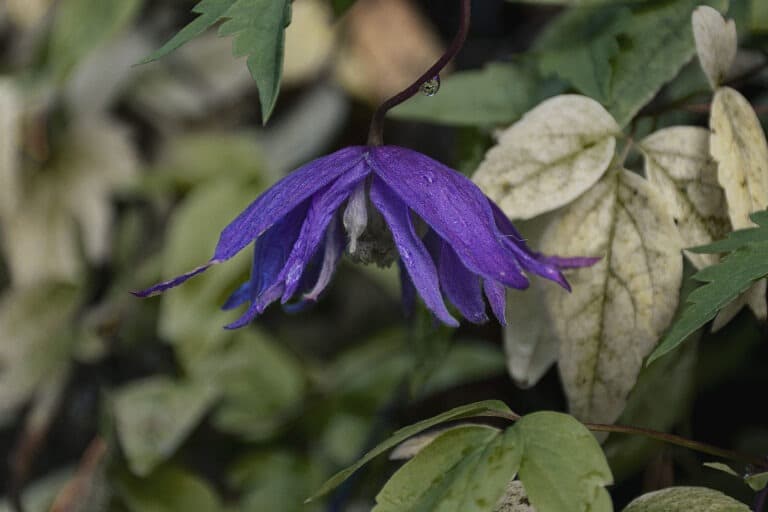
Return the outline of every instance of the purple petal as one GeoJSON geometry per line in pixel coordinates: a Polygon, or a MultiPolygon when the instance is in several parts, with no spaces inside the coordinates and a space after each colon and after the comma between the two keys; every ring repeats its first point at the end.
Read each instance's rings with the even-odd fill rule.
{"type": "Polygon", "coordinates": [[[229,259],[241,250],[252,241],[260,236],[279,219],[286,215],[304,201],[357,165],[363,157],[364,147],[357,146],[346,148],[324,157],[314,160],[282,179],[261,195],[222,231],[212,261],[217,262],[229,259]]]}
{"type": "Polygon", "coordinates": [[[486,308],[481,289],[480,278],[464,266],[449,244],[443,241],[439,260],[439,276],[442,289],[446,296],[468,321],[477,324],[487,322],[486,308]]]}
{"type": "MultiPolygon", "coordinates": [[[[279,281],[280,275],[292,248],[298,239],[307,210],[309,201],[305,201],[267,230],[257,241],[254,247],[253,261],[250,280],[247,286],[247,300],[251,300],[251,305],[245,313],[236,321],[225,327],[231,329],[244,326],[264,311],[269,304],[278,298],[282,292],[282,285],[279,281]],[[273,289],[277,284],[280,288],[279,293],[273,289]]],[[[242,298],[240,294],[244,293],[242,286],[227,302],[225,306],[235,307],[245,301],[236,302],[242,298]]]]}
{"type": "Polygon", "coordinates": [[[414,284],[403,265],[402,261],[398,259],[397,263],[399,271],[399,275],[401,286],[401,298],[403,310],[406,318],[412,316],[415,307],[416,291],[414,284]]]}
{"type": "Polygon", "coordinates": [[[327,230],[323,259],[318,279],[313,288],[302,297],[306,300],[316,301],[321,293],[323,292],[329,283],[334,273],[345,248],[346,242],[344,231],[338,222],[332,222],[327,230]]]}
{"type": "Polygon", "coordinates": [[[159,294],[166,290],[177,286],[183,283],[189,279],[205,271],[216,262],[211,262],[198,267],[186,273],[176,277],[170,280],[159,283],[147,289],[136,291],[130,292],[137,297],[144,298],[159,294]]]}
{"type": "Polygon", "coordinates": [[[236,308],[245,303],[251,300],[251,283],[249,279],[239,287],[230,295],[221,308],[223,310],[230,310],[236,308]]]}
{"type": "Polygon", "coordinates": [[[502,241],[502,237],[494,221],[487,197],[465,176],[417,152],[393,146],[370,148],[368,159],[377,175],[416,213],[443,239],[451,245],[465,266],[474,273],[515,288],[524,288],[528,286],[528,281],[508,248],[502,241]]]}
{"type": "Polygon", "coordinates": [[[545,263],[556,266],[561,269],[570,269],[588,267],[593,265],[600,261],[603,257],[568,257],[550,256],[538,255],[538,258],[545,263]]]}
{"type": "Polygon", "coordinates": [[[497,282],[489,280],[484,280],[483,285],[484,292],[493,312],[500,324],[504,326],[507,325],[506,318],[506,291],[504,286],[497,282]]]}
{"type": "Polygon", "coordinates": [[[365,163],[361,162],[341,176],[323,191],[316,194],[313,198],[299,236],[280,276],[285,281],[285,288],[282,299],[283,303],[287,302],[298,290],[304,268],[317,250],[325,235],[326,229],[343,202],[347,199],[358,184],[370,173],[370,169],[365,163]]]}
{"type": "Polygon", "coordinates": [[[402,263],[416,288],[428,308],[445,324],[455,327],[459,325],[456,319],[449,313],[441,295],[437,271],[434,263],[427,250],[415,231],[408,208],[386,184],[380,179],[375,177],[372,182],[370,192],[370,198],[373,204],[383,216],[390,229],[395,243],[400,254],[402,263]]]}

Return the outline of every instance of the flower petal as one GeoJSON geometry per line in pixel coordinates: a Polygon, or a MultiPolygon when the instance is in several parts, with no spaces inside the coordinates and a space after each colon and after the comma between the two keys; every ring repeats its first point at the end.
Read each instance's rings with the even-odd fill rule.
{"type": "Polygon", "coordinates": [[[229,259],[241,250],[252,241],[260,236],[277,221],[314,194],[356,166],[361,161],[365,148],[358,146],[346,148],[324,157],[314,160],[280,180],[252,203],[222,231],[211,262],[218,262],[229,259]]]}
{"type": "Polygon", "coordinates": [[[298,290],[304,268],[317,250],[325,235],[327,227],[341,205],[350,195],[357,185],[371,172],[365,162],[361,162],[341,176],[324,190],[316,194],[313,198],[299,236],[280,276],[285,283],[285,288],[282,298],[283,303],[287,302],[298,290]]]}
{"type": "Polygon", "coordinates": [[[486,312],[486,307],[482,294],[480,278],[465,267],[449,244],[443,240],[441,247],[438,269],[441,286],[443,291],[452,304],[457,308],[466,319],[473,323],[479,324],[489,321],[486,312]]]}
{"type": "Polygon", "coordinates": [[[339,261],[343,253],[346,242],[343,229],[338,222],[332,222],[327,230],[323,259],[319,275],[313,288],[302,297],[309,301],[316,301],[321,293],[323,292],[329,283],[335,271],[339,261]]]}
{"type": "Polygon", "coordinates": [[[398,271],[401,287],[401,298],[404,315],[408,318],[412,316],[415,307],[416,291],[414,284],[400,259],[397,260],[399,272],[398,271]]]}
{"type": "Polygon", "coordinates": [[[466,267],[475,273],[514,288],[524,288],[528,286],[528,281],[505,244],[494,221],[487,197],[465,176],[417,152],[393,146],[370,148],[367,158],[376,173],[396,194],[406,204],[435,230],[439,236],[450,244],[466,267]]]}
{"type": "Polygon", "coordinates": [[[130,292],[137,297],[144,298],[159,294],[168,289],[178,286],[191,278],[202,273],[216,262],[210,262],[198,267],[186,273],[176,277],[170,280],[159,283],[147,289],[136,291],[130,292]]]}
{"type": "Polygon", "coordinates": [[[251,299],[251,283],[249,279],[241,285],[230,295],[221,308],[223,310],[230,310],[238,307],[251,299]]]}
{"type": "Polygon", "coordinates": [[[484,280],[483,285],[484,292],[494,314],[502,326],[506,326],[506,291],[504,286],[497,282],[490,280],[484,280]]]}
{"type": "Polygon", "coordinates": [[[402,263],[417,290],[428,308],[445,324],[455,327],[459,325],[456,319],[449,313],[441,295],[437,271],[436,267],[425,246],[416,234],[407,205],[379,178],[375,177],[372,182],[370,192],[370,200],[382,215],[389,227],[398,250],[400,254],[402,263]]]}
{"type": "Polygon", "coordinates": [[[225,304],[225,308],[230,308],[238,306],[247,300],[251,300],[251,305],[248,309],[238,320],[226,327],[231,329],[240,327],[250,322],[254,317],[263,312],[268,305],[279,297],[282,292],[282,285],[279,293],[271,289],[279,283],[280,274],[288,258],[292,248],[298,239],[309,204],[308,200],[302,203],[270,228],[256,241],[254,248],[253,262],[250,279],[247,285],[248,297],[242,301],[243,287],[237,290],[225,304]]]}

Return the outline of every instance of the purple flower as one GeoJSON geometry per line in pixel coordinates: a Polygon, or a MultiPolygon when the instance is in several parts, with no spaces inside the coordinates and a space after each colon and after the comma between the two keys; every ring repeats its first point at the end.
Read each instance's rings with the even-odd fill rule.
{"type": "Polygon", "coordinates": [[[419,153],[396,146],[354,146],[312,161],[275,184],[246,208],[234,221],[224,228],[212,258],[206,264],[175,278],[134,294],[143,297],[162,292],[234,256],[251,242],[255,243],[251,278],[234,292],[223,307],[229,309],[250,301],[249,309],[227,328],[243,327],[278,299],[284,304],[299,295],[299,304],[316,300],[328,284],[345,249],[355,258],[365,262],[391,263],[397,250],[405,300],[410,302],[417,292],[431,312],[446,325],[459,325],[444,302],[447,298],[466,319],[477,324],[488,320],[483,294],[499,322],[505,324],[505,287],[523,289],[529,285],[525,272],[536,274],[570,288],[560,269],[591,265],[596,259],[545,257],[532,252],[503,212],[465,176],[419,153]]]}

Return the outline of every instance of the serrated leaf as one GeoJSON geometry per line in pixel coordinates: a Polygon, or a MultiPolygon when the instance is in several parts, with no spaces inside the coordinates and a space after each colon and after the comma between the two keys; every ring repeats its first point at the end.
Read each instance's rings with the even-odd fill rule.
{"type": "Polygon", "coordinates": [[[663,331],[671,321],[677,305],[682,269],[679,236],[670,213],[646,180],[626,170],[612,169],[607,175],[567,209],[558,215],[542,237],[542,252],[567,256],[603,256],[602,260],[589,268],[580,269],[568,274],[574,292],[570,294],[558,293],[553,286],[547,287],[547,303],[560,343],[559,367],[572,413],[584,421],[612,423],[619,416],[641,369],[643,358],[652,351],[663,331]]]}
{"type": "Polygon", "coordinates": [[[536,512],[536,509],[532,506],[522,483],[518,480],[509,481],[505,494],[497,505],[494,512],[536,512]]]}
{"type": "Polygon", "coordinates": [[[224,16],[227,20],[220,27],[218,32],[220,36],[233,36],[233,52],[236,57],[247,57],[248,67],[258,87],[263,121],[266,124],[274,109],[279,91],[283,65],[285,30],[291,19],[291,2],[287,0],[237,0],[227,11],[224,16]]]}
{"type": "MultiPolygon", "coordinates": [[[[717,167],[709,154],[709,132],[704,128],[679,126],[660,130],[645,138],[639,145],[645,160],[645,173],[650,183],[657,189],[671,211],[681,236],[684,247],[698,246],[720,239],[731,230],[724,193],[717,180],[717,167]]],[[[717,262],[720,257],[685,251],[686,256],[699,269],[717,262]]]]}
{"type": "Polygon", "coordinates": [[[649,493],[634,499],[622,512],[688,512],[694,510],[698,512],[749,512],[749,507],[735,500],[716,490],[700,487],[674,487],[649,493]]]}
{"type": "Polygon", "coordinates": [[[688,296],[689,304],[664,337],[662,341],[648,359],[647,365],[674,349],[692,333],[714,318],[717,312],[752,286],[755,281],[768,275],[768,242],[758,242],[741,247],[717,264],[706,268],[697,273],[693,278],[706,283],[688,296]]]}
{"type": "Polygon", "coordinates": [[[757,242],[768,241],[768,211],[764,210],[750,214],[750,220],[759,227],[741,229],[729,232],[726,238],[702,246],[691,248],[689,251],[702,254],[711,253],[720,253],[731,252],[748,244],[757,242]]]}
{"type": "Polygon", "coordinates": [[[262,113],[262,121],[266,123],[274,108],[279,90],[282,71],[285,35],[285,28],[290,23],[291,13],[291,3],[286,0],[202,0],[192,11],[200,15],[155,52],[146,58],[143,62],[150,62],[166,55],[201,34],[220,20],[225,19],[218,32],[219,36],[233,36],[233,52],[236,57],[248,56],[248,67],[258,87],[262,113]]]}
{"type": "Polygon", "coordinates": [[[334,489],[361,467],[377,456],[394,447],[410,437],[420,433],[432,427],[448,421],[497,413],[508,413],[512,411],[502,402],[490,400],[458,407],[434,417],[400,429],[367,453],[354,464],[342,470],[329,479],[308,501],[318,498],[334,489]]]}
{"type": "Polygon", "coordinates": [[[736,55],[738,42],[735,22],[731,20],[726,21],[720,12],[708,6],[700,6],[692,13],[692,23],[697,52],[701,66],[712,88],[716,89],[724,81],[736,55]]]}
{"type": "Polygon", "coordinates": [[[237,0],[201,0],[191,11],[199,15],[189,24],[176,34],[160,48],[145,58],[142,62],[147,63],[159,59],[172,52],[196,37],[201,35],[209,28],[222,18],[229,9],[237,0]]]}
{"type": "Polygon", "coordinates": [[[171,457],[202,418],[215,396],[214,388],[209,384],[200,384],[192,382],[177,382],[164,377],[154,377],[131,383],[116,392],[114,398],[114,411],[117,434],[131,469],[137,476],[147,476],[162,462],[171,457]]]}
{"type": "Polygon", "coordinates": [[[513,427],[503,431],[485,426],[460,426],[444,432],[393,475],[376,497],[377,504],[372,512],[399,512],[404,510],[430,512],[436,510],[458,510],[470,512],[491,512],[504,493],[508,482],[513,479],[519,467],[523,448],[513,427]]]}
{"type": "MultiPolygon", "coordinates": [[[[549,91],[542,91],[542,84],[535,71],[523,66],[509,63],[492,63],[480,70],[464,71],[455,73],[442,78],[439,92],[433,96],[419,95],[412,98],[392,110],[391,116],[395,118],[423,121],[441,124],[479,126],[508,124],[517,120],[549,91]]],[[[557,92],[555,83],[550,88],[552,93],[557,92]]]]}
{"type": "Polygon", "coordinates": [[[509,217],[527,219],[567,204],[592,186],[608,168],[613,157],[619,128],[611,116],[595,100],[579,95],[561,95],[545,101],[529,112],[518,122],[502,132],[497,145],[489,150],[473,178],[480,188],[501,207],[509,217]]]}
{"type": "Polygon", "coordinates": [[[514,427],[522,441],[523,455],[518,478],[523,484],[532,504],[538,512],[570,512],[574,511],[609,512],[613,510],[610,496],[605,487],[614,481],[602,450],[593,434],[574,418],[566,414],[551,412],[540,412],[524,416],[514,427]]]}

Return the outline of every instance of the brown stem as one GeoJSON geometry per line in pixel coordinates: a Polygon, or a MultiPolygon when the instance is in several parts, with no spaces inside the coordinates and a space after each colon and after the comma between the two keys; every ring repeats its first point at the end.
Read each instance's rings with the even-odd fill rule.
{"type": "Polygon", "coordinates": [[[450,45],[442,56],[423,74],[413,83],[402,91],[382,103],[375,112],[372,119],[368,139],[368,145],[377,146],[383,144],[383,125],[386,112],[418,93],[422,85],[437,76],[440,72],[456,55],[464,45],[469,29],[470,22],[471,0],[461,0],[460,25],[458,31],[450,45]]]}
{"type": "MultiPolygon", "coordinates": [[[[680,436],[644,428],[620,425],[613,425],[582,423],[586,428],[594,432],[603,432],[638,435],[648,438],[672,444],[717,457],[752,465],[763,470],[768,470],[768,461],[763,458],[740,452],[724,449],[711,445],[691,440],[680,436]]],[[[505,413],[493,411],[486,414],[515,422],[522,417],[514,412],[505,413]]]]}
{"type": "Polygon", "coordinates": [[[98,471],[108,451],[108,445],[102,437],[96,437],[90,443],[83,455],[76,473],[73,477],[56,497],[49,512],[74,512],[86,499],[89,493],[93,492],[95,486],[100,484],[96,481],[98,471]]]}

